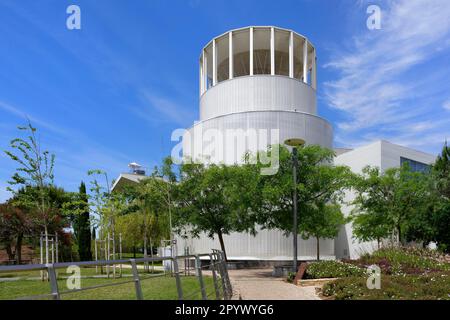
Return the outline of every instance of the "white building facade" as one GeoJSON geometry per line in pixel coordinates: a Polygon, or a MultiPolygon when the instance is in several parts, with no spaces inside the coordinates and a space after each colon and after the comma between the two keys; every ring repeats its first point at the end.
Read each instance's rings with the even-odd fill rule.
{"type": "MultiPolygon", "coordinates": [[[[314,144],[329,148],[333,147],[333,131],[330,123],[317,115],[316,89],[317,85],[317,60],[315,48],[307,38],[293,31],[276,27],[255,27],[232,30],[213,39],[202,49],[199,61],[200,86],[200,118],[183,136],[183,156],[191,159],[226,164],[240,163],[245,152],[265,149],[268,145],[282,143],[289,138],[301,138],[308,144],[314,144]]],[[[259,261],[292,261],[293,249],[292,235],[285,235],[279,230],[260,230],[255,237],[246,233],[233,233],[224,237],[228,258],[232,260],[259,261]]],[[[398,167],[404,160],[419,166],[434,163],[434,156],[383,141],[379,141],[356,149],[336,149],[335,165],[347,165],[358,174],[366,165],[377,166],[383,170],[392,167],[398,167]]],[[[372,251],[375,247],[375,243],[361,243],[354,240],[351,223],[341,227],[340,235],[335,239],[320,239],[321,259],[356,258],[363,252],[372,251]]],[[[218,239],[212,239],[203,234],[198,239],[185,235],[177,235],[177,252],[201,253],[220,248],[218,239]]],[[[316,239],[305,240],[298,238],[298,260],[312,260],[316,258],[316,239]]],[[[134,181],[128,176],[120,176],[117,187],[134,181]]],[[[343,205],[343,211],[347,216],[352,207],[343,205]]],[[[346,201],[350,201],[354,195],[348,192],[346,201]]]]}

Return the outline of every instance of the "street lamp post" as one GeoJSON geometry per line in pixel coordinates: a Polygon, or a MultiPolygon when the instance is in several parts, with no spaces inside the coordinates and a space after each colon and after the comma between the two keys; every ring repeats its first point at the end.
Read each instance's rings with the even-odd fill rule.
{"type": "Polygon", "coordinates": [[[293,180],[294,184],[293,201],[293,232],[292,230],[293,236],[293,272],[297,272],[298,256],[298,225],[297,192],[297,181],[298,159],[298,155],[297,148],[303,146],[306,142],[302,139],[293,138],[291,139],[287,139],[285,142],[286,145],[293,147],[292,155],[293,165],[293,180]]]}

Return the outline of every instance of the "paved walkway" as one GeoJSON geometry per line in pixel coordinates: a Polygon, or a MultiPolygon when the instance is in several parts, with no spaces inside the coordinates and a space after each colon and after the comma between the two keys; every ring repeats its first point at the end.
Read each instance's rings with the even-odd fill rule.
{"type": "Polygon", "coordinates": [[[320,300],[320,299],[315,292],[315,286],[305,287],[300,287],[286,282],[284,278],[276,278],[271,276],[272,269],[243,269],[241,270],[229,270],[229,275],[233,288],[233,299],[254,300],[320,300]]]}

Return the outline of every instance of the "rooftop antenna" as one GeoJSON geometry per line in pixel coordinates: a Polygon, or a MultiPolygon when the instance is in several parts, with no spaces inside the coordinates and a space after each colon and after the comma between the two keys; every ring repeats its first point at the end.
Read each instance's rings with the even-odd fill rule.
{"type": "Polygon", "coordinates": [[[145,171],[143,167],[139,164],[135,162],[131,162],[133,163],[129,163],[128,166],[131,170],[131,173],[138,175],[145,175],[145,171]]]}

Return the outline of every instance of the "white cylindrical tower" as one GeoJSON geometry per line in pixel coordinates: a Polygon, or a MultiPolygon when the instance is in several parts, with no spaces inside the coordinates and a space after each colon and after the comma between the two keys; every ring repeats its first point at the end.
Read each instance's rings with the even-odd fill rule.
{"type": "Polygon", "coordinates": [[[215,38],[203,48],[200,58],[200,121],[188,130],[183,140],[183,154],[195,160],[199,159],[210,158],[212,162],[234,163],[242,160],[242,152],[254,149],[265,149],[268,144],[281,143],[288,138],[302,138],[309,144],[316,144],[326,147],[332,148],[332,127],[327,121],[317,115],[316,93],[317,79],[316,53],[314,47],[307,38],[293,31],[274,27],[247,27],[228,32],[215,38]],[[247,146],[236,151],[236,139],[242,139],[240,146],[247,146]],[[256,138],[261,141],[250,141],[256,138]]]}
{"type": "MultiPolygon", "coordinates": [[[[315,144],[332,148],[332,128],[329,122],[317,115],[316,91],[317,79],[316,50],[307,38],[293,31],[275,27],[258,27],[254,26],[233,30],[216,37],[203,48],[200,58],[200,120],[187,130],[183,138],[183,156],[196,160],[205,160],[216,163],[232,164],[241,162],[245,152],[263,150],[270,144],[282,143],[288,138],[301,138],[308,144],[315,144]]],[[[260,230],[256,236],[243,233],[234,233],[224,237],[229,260],[261,260],[276,261],[292,259],[292,239],[278,230],[260,230]]],[[[190,252],[208,252],[212,247],[219,248],[217,238],[213,241],[205,234],[187,241],[178,236],[179,247],[190,246],[190,252]]],[[[316,240],[300,240],[298,249],[299,259],[314,259],[316,255],[316,240]]],[[[322,258],[334,258],[334,240],[323,239],[320,244],[322,258]]]]}

